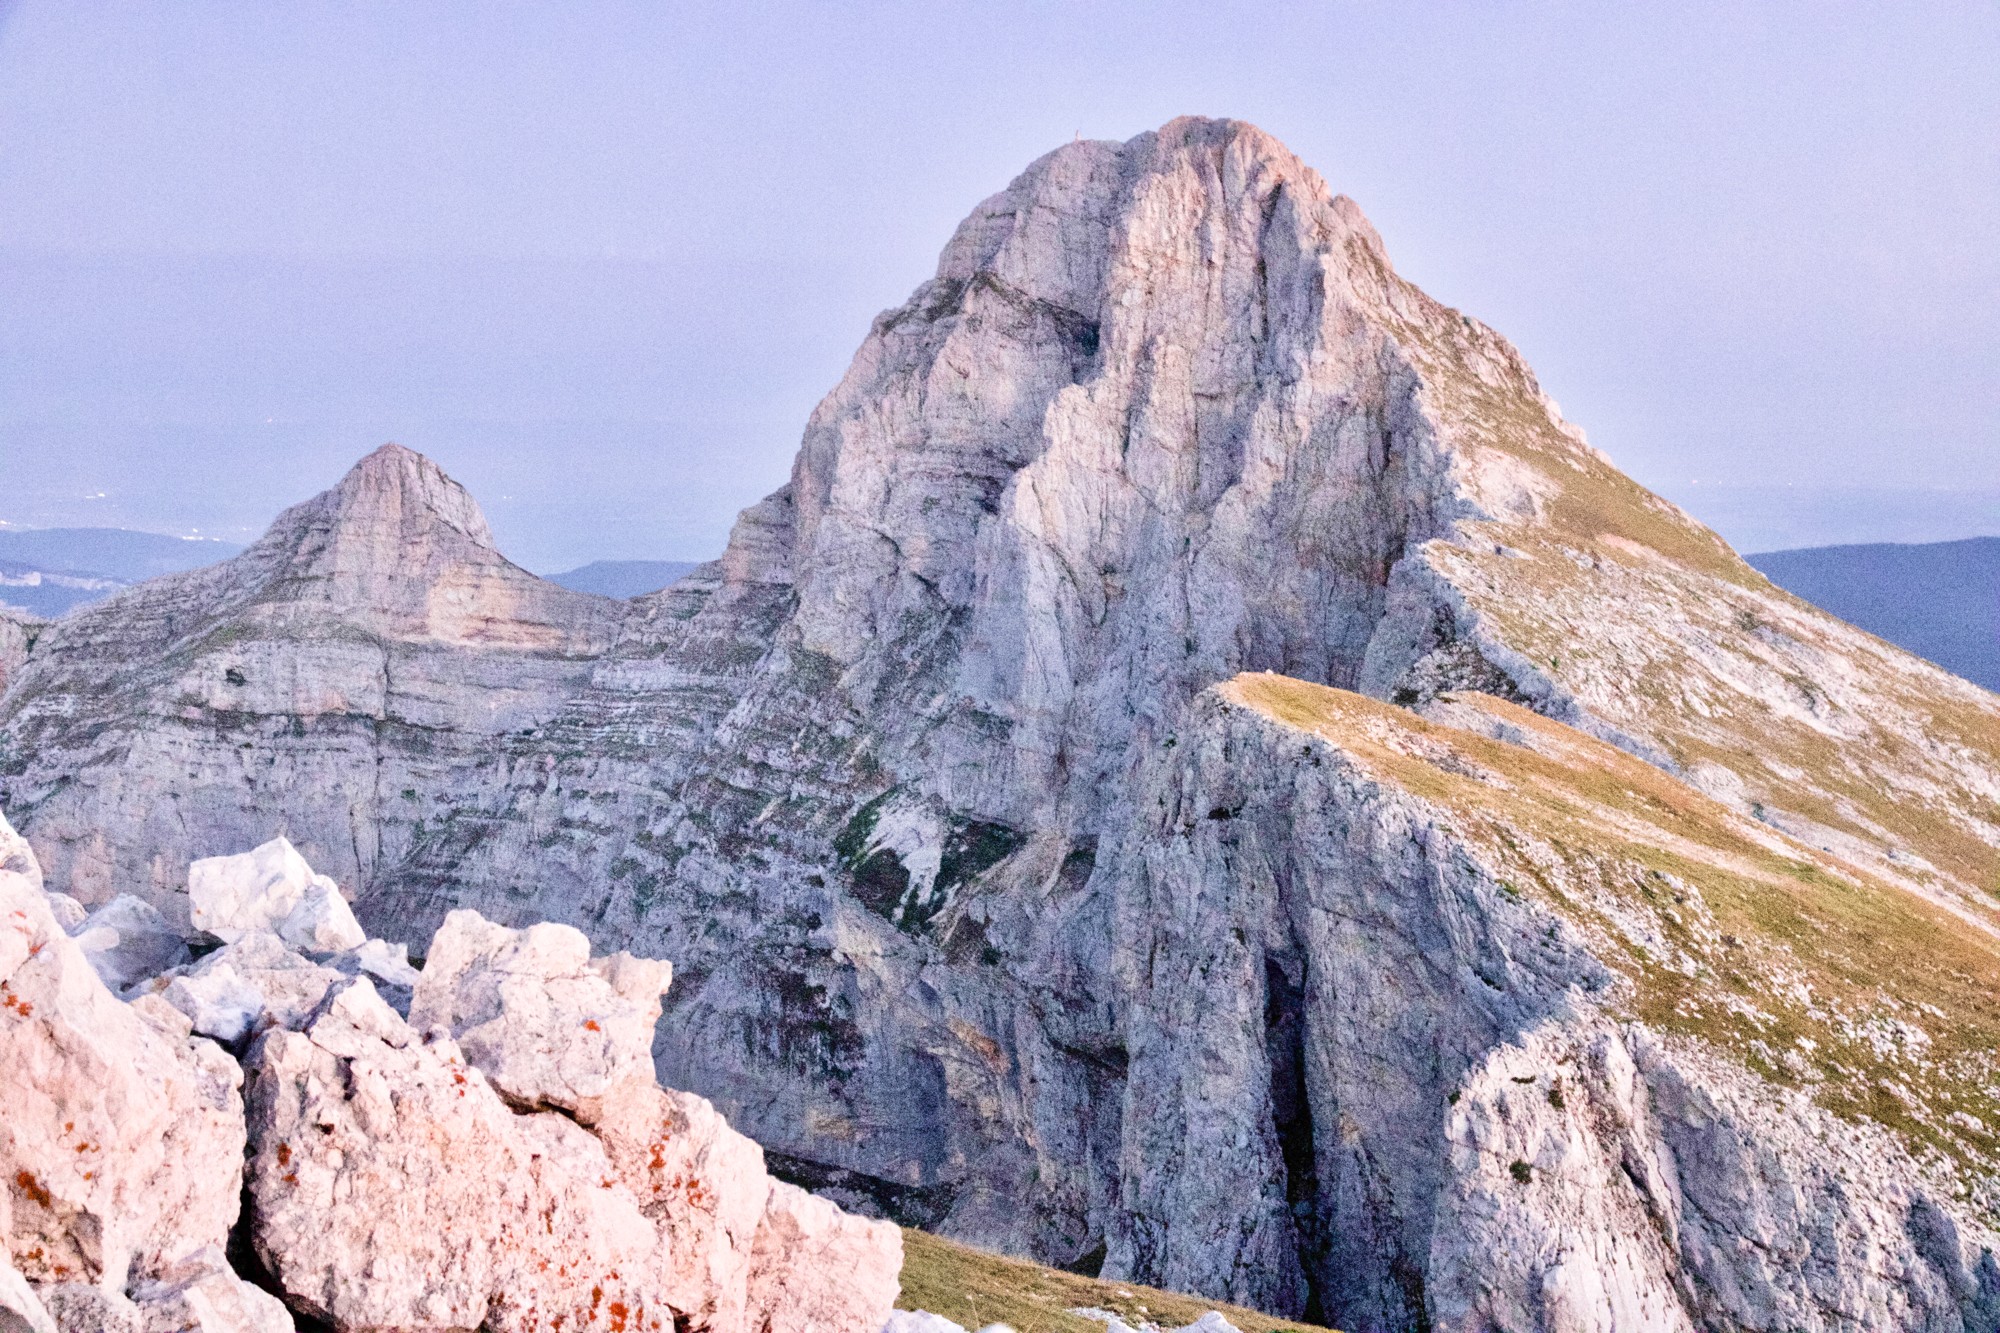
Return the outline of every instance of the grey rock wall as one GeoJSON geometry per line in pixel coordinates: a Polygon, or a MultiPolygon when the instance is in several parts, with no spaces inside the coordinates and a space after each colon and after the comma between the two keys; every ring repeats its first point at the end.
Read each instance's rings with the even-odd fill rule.
{"type": "Polygon", "coordinates": [[[26,662],[31,647],[44,624],[40,619],[10,607],[0,606],[0,694],[4,694],[10,680],[26,662]]]}

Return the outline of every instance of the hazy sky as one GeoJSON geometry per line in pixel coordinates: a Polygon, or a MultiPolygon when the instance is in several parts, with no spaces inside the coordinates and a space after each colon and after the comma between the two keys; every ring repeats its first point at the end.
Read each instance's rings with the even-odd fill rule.
{"type": "Polygon", "coordinates": [[[1404,274],[1515,339],[1572,418],[1624,468],[1714,522],[1744,549],[1837,539],[1934,539],[2000,529],[2000,4],[1510,3],[791,4],[105,3],[0,3],[0,520],[37,525],[107,524],[246,537],[387,438],[427,451],[475,491],[512,556],[545,571],[599,557],[697,557],[716,551],[736,510],[781,482],[810,406],[833,385],[873,317],[927,276],[955,221],[1039,154],[1075,136],[1125,138],[1185,112],[1244,117],[1279,135],[1371,216],[1404,274]]]}

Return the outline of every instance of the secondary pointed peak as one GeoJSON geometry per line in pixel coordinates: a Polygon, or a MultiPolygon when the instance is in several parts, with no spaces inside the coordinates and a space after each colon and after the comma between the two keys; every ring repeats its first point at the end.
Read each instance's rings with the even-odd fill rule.
{"type": "Polygon", "coordinates": [[[361,459],[334,488],[313,502],[341,529],[396,528],[405,542],[420,538],[426,529],[448,528],[486,550],[495,550],[493,537],[482,511],[469,493],[430,458],[401,444],[388,442],[361,459]]]}

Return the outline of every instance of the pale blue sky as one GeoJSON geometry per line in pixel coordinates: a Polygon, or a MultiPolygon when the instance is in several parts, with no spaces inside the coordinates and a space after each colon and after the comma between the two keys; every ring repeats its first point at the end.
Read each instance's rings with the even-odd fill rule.
{"type": "Polygon", "coordinates": [[[98,523],[245,537],[386,438],[430,452],[480,496],[511,555],[542,570],[600,557],[700,557],[716,550],[735,510],[782,481],[807,411],[837,378],[872,318],[926,276],[956,220],[1034,157],[1073,136],[1124,138],[1184,112],[1242,117],[1275,132],[1371,215],[1404,273],[1514,338],[1590,438],[1634,474],[1710,518],[1747,550],[1796,541],[1950,537],[2000,529],[2000,12],[1995,4],[1216,3],[1088,4],[161,4],[31,0],[0,9],[0,521],[40,525],[98,523]]]}

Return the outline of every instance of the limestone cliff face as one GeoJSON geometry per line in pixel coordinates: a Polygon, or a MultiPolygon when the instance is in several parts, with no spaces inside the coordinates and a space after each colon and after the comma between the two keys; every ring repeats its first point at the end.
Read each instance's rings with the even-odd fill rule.
{"type": "MultiPolygon", "coordinates": [[[[1182,120],[1128,142],[1066,145],[973,212],[910,302],[878,318],[845,377],[811,418],[790,484],[740,518],[723,559],[629,606],[543,585],[499,558],[464,493],[406,451],[384,451],[228,565],[134,589],[49,631],[0,705],[0,796],[63,888],[91,901],[129,890],[172,904],[184,850],[247,847],[280,831],[357,892],[364,922],[392,938],[423,939],[452,906],[511,921],[552,918],[680,967],[658,1063],[810,1179],[967,1238],[1340,1317],[1359,1329],[1497,1306],[1541,1280],[1525,1269],[1479,1297],[1435,1235],[1531,1201],[1450,1165],[1502,1091],[1506,1054],[1532,1038],[1598,1069],[1694,1068],[1672,1043],[1710,1041],[1619,995],[1619,960],[1472,877],[1440,899],[1429,836],[1348,848],[1317,905],[1273,901],[1309,878],[1289,867],[1254,885],[1174,830],[1234,828],[1188,791],[1270,780],[1287,752],[1218,744],[1207,689],[1246,671],[1272,671],[1493,729],[1450,692],[1485,690],[1638,756],[1674,791],[1710,793],[1720,818],[1824,862],[1824,871],[1985,931],[2000,848],[2000,701],[1775,591],[1702,527],[1624,478],[1562,420],[1504,339],[1397,278],[1361,213],[1266,135],[1236,122],[1182,120]],[[1208,943],[1256,941],[1204,985],[1176,912],[1208,943]],[[1468,974],[1533,957],[1498,999],[1468,974]]],[[[1697,1262],[1686,1249],[1633,1250],[1624,1195],[1585,1230],[1645,1274],[1617,1290],[1651,1311],[1697,1262]]],[[[1350,784],[1263,826],[1366,821],[1367,792],[1350,784]]],[[[1578,1103],[1652,1116],[1670,1083],[1646,1071],[1578,1103]]],[[[1598,1137],[1576,1159],[1617,1189],[1626,1139],[1598,1137]]],[[[1674,1294],[1697,1327],[1725,1318],[1674,1294]]]]}

